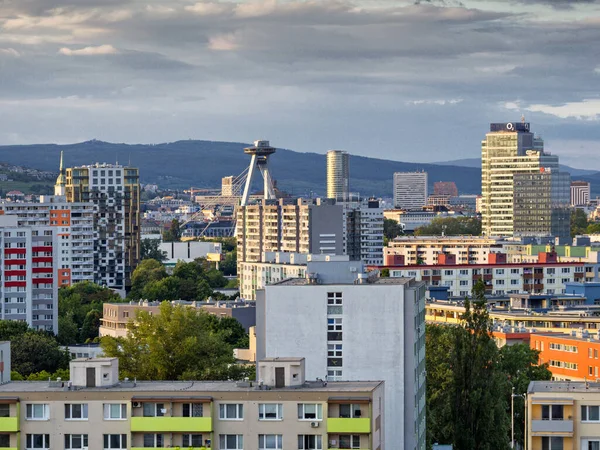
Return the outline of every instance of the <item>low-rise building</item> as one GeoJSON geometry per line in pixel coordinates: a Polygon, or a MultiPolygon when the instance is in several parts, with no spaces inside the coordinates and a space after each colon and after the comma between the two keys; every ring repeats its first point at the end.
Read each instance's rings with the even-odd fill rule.
{"type": "MultiPolygon", "coordinates": [[[[152,314],[160,314],[160,302],[150,302],[146,301],[132,302],[127,303],[105,303],[103,306],[103,317],[99,329],[99,336],[125,337],[127,334],[127,324],[136,317],[137,311],[146,311],[152,314]]],[[[250,327],[254,326],[256,322],[255,313],[255,304],[242,301],[213,301],[201,302],[177,300],[172,302],[173,303],[203,310],[218,317],[232,317],[239,321],[242,326],[248,331],[250,327]]]]}
{"type": "Polygon", "coordinates": [[[529,384],[527,395],[526,410],[526,448],[533,450],[573,449],[590,450],[600,448],[600,384],[587,382],[533,381],[529,384]]]}
{"type": "Polygon", "coordinates": [[[384,383],[380,381],[326,382],[305,379],[303,358],[282,358],[260,361],[262,382],[206,381],[139,381],[118,379],[118,360],[114,358],[96,359],[78,359],[71,362],[70,372],[71,380],[42,381],[38,382],[12,381],[0,385],[0,429],[0,447],[5,448],[114,450],[173,447],[201,449],[312,449],[337,448],[386,449],[383,439],[384,427],[384,383]]]}

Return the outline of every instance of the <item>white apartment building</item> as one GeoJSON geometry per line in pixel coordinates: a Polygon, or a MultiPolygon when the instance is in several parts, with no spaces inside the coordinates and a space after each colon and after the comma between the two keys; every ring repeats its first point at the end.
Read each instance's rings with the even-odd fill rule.
{"type": "Polygon", "coordinates": [[[419,264],[434,265],[438,263],[439,255],[443,253],[455,255],[457,264],[484,264],[488,262],[488,255],[492,252],[501,251],[503,242],[500,238],[472,236],[401,236],[389,242],[388,246],[384,248],[384,258],[397,255],[403,257],[405,265],[415,265],[419,264]]]}
{"type": "Polygon", "coordinates": [[[555,262],[553,263],[492,264],[448,265],[422,265],[406,267],[398,266],[381,266],[380,269],[388,269],[390,278],[402,278],[409,277],[419,281],[424,281],[428,286],[448,286],[450,296],[463,297],[470,294],[474,285],[478,280],[483,279],[486,287],[486,293],[492,295],[507,295],[513,293],[520,293],[561,294],[565,292],[566,283],[577,281],[595,281],[599,264],[572,262],[555,262]]]}
{"type": "Polygon", "coordinates": [[[347,262],[347,270],[358,273],[363,271],[363,263],[359,261],[350,261],[347,255],[306,254],[283,252],[268,252],[263,255],[262,262],[242,262],[242,275],[238,277],[240,290],[240,297],[246,300],[256,300],[256,291],[262,289],[267,285],[274,284],[290,278],[304,278],[307,273],[318,273],[327,276],[328,271],[327,267],[334,268],[339,267],[339,262],[347,262]]]}
{"type": "MultiPolygon", "coordinates": [[[[385,381],[385,405],[373,405],[374,410],[385,412],[385,431],[384,440],[386,448],[410,450],[425,448],[425,285],[408,279],[382,279],[344,269],[345,263],[337,263],[338,278],[329,281],[320,273],[267,286],[257,293],[257,359],[282,357],[289,353],[306,358],[306,379],[347,380],[380,379],[385,381]]],[[[260,366],[257,377],[262,378],[260,366]]]]}
{"type": "Polygon", "coordinates": [[[18,226],[48,226],[55,227],[58,238],[58,285],[63,286],[82,281],[94,281],[94,256],[93,252],[94,240],[94,215],[97,209],[92,202],[67,202],[65,196],[54,196],[41,196],[39,202],[6,202],[0,203],[0,210],[6,215],[13,215],[18,217],[18,226]]]}
{"type": "Polygon", "coordinates": [[[26,322],[29,326],[36,329],[57,332],[58,328],[58,256],[57,251],[59,242],[58,229],[52,226],[36,225],[18,225],[18,216],[0,215],[0,244],[3,254],[3,275],[0,281],[0,293],[2,300],[0,319],[26,322]]]}
{"type": "Polygon", "coordinates": [[[428,192],[428,176],[427,172],[396,172],[394,175],[394,187],[393,196],[395,208],[406,209],[419,209],[427,204],[428,192]]]}
{"type": "Polygon", "coordinates": [[[370,199],[359,202],[344,202],[344,253],[349,256],[351,260],[360,260],[366,264],[383,264],[383,247],[384,235],[383,231],[384,217],[384,210],[380,205],[381,201],[374,199],[370,199]]]}

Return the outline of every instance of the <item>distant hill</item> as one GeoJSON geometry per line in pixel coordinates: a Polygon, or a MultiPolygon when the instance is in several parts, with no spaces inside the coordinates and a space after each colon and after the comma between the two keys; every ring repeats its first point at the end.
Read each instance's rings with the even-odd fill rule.
{"type": "MultiPolygon", "coordinates": [[[[31,166],[41,170],[57,172],[59,163],[60,151],[64,150],[64,159],[66,167],[100,162],[118,162],[139,167],[142,182],[159,184],[164,187],[178,188],[199,187],[213,188],[220,187],[221,178],[230,175],[238,175],[248,166],[249,157],[243,153],[244,143],[200,141],[191,140],[151,145],[138,144],[134,145],[113,143],[92,140],[80,143],[67,145],[46,144],[15,146],[0,146],[0,160],[11,164],[31,166]]],[[[351,191],[366,196],[372,195],[392,197],[393,172],[423,170],[428,172],[430,183],[437,181],[455,181],[461,193],[480,193],[480,169],[476,167],[448,167],[447,165],[403,162],[357,156],[350,156],[351,191]]],[[[278,183],[278,187],[295,195],[306,195],[312,192],[324,196],[326,187],[326,158],[324,154],[294,152],[290,150],[278,149],[277,153],[271,157],[272,173],[278,183]]]]}
{"type": "MultiPolygon", "coordinates": [[[[439,162],[432,163],[438,165],[445,165],[466,167],[477,168],[481,168],[481,158],[468,158],[466,159],[460,159],[451,161],[439,162]]],[[[561,171],[565,171],[570,173],[573,178],[577,177],[578,178],[582,176],[591,176],[595,174],[600,172],[599,170],[581,169],[575,168],[565,165],[559,165],[561,171]]]]}

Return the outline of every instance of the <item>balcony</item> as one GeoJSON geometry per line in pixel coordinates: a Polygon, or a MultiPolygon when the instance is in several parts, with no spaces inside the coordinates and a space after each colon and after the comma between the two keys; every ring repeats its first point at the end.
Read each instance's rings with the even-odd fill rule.
{"type": "Polygon", "coordinates": [[[212,432],[212,417],[131,417],[131,432],[149,432],[153,433],[168,432],[212,432]]]}
{"type": "Polygon", "coordinates": [[[327,418],[327,433],[341,433],[345,434],[356,433],[371,433],[371,418],[327,418]]]}
{"type": "MultiPolygon", "coordinates": [[[[211,448],[202,446],[202,447],[180,446],[173,446],[172,448],[176,450],[211,450],[211,448]]],[[[131,450],[163,450],[164,447],[131,447],[131,450]]],[[[0,450],[5,450],[2,448],[0,448],[0,450]]]]}
{"type": "Polygon", "coordinates": [[[566,434],[571,435],[573,434],[573,420],[532,420],[531,431],[533,433],[536,435],[546,434],[551,435],[562,435],[566,434]]]}
{"type": "Polygon", "coordinates": [[[19,430],[19,418],[17,417],[1,417],[0,420],[0,432],[18,432],[19,430]]]}

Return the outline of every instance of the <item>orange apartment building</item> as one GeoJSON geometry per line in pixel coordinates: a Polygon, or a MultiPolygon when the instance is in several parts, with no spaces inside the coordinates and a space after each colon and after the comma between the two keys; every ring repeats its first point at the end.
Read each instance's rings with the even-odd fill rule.
{"type": "Polygon", "coordinates": [[[597,337],[593,337],[584,330],[574,336],[556,333],[548,333],[530,334],[530,347],[540,351],[540,363],[548,363],[554,380],[569,381],[600,381],[600,341],[597,337]]]}

